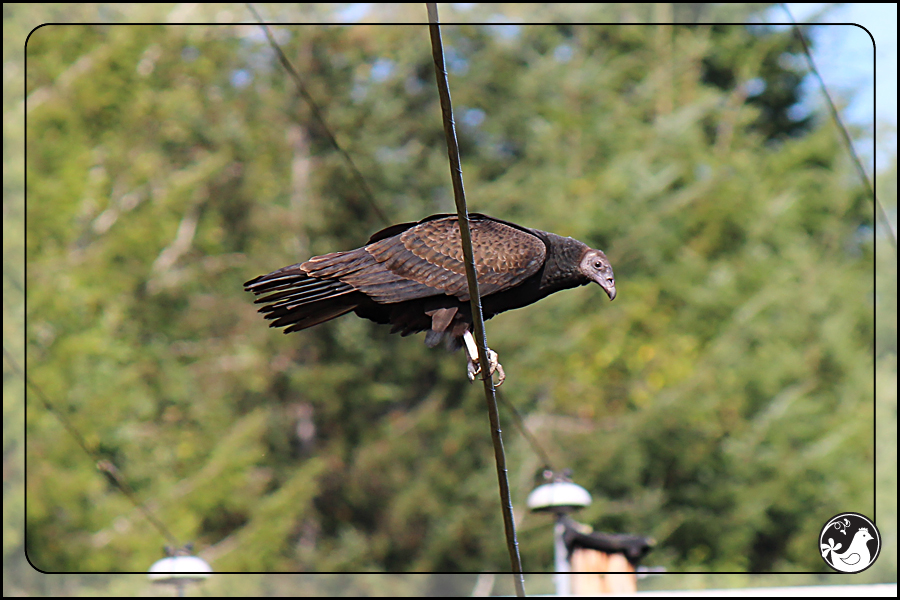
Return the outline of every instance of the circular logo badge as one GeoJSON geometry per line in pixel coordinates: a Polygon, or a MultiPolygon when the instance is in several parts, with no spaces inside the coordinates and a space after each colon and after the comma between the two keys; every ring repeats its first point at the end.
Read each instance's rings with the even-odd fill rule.
{"type": "Polygon", "coordinates": [[[835,516],[826,523],[820,532],[819,541],[821,555],[828,565],[838,571],[848,573],[857,573],[866,569],[875,562],[880,553],[881,547],[880,533],[871,520],[859,513],[847,512],[835,516]]]}

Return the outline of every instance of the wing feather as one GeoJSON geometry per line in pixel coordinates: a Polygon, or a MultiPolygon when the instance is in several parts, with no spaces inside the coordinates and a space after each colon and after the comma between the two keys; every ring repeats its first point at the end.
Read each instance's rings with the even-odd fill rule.
{"type": "MultiPolygon", "coordinates": [[[[255,301],[267,305],[260,310],[277,326],[294,323],[290,330],[302,329],[352,309],[349,294],[360,291],[378,304],[391,304],[446,294],[463,301],[469,300],[459,229],[456,215],[439,215],[416,223],[394,226],[374,235],[368,245],[354,250],[321,255],[247,282],[246,289],[258,295],[269,294],[255,301]],[[334,311],[325,307],[326,303],[334,303],[334,311]]],[[[473,213],[470,222],[480,293],[485,296],[515,287],[539,271],[546,258],[547,249],[542,239],[525,228],[473,213]]]]}
{"type": "MultiPolygon", "coordinates": [[[[392,237],[381,239],[364,248],[380,264],[399,277],[417,282],[430,289],[454,296],[464,301],[469,299],[459,229],[455,215],[421,222],[392,237]]],[[[524,229],[479,215],[473,215],[470,225],[480,292],[484,296],[514,287],[537,272],[544,263],[547,251],[545,244],[540,238],[524,229]]],[[[429,291],[416,288],[419,293],[429,291]]]]}

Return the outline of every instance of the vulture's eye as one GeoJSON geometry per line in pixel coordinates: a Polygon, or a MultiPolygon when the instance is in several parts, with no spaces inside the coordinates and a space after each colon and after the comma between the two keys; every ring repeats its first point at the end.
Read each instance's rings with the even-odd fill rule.
{"type": "Polygon", "coordinates": [[[602,263],[600,261],[596,261],[594,265],[596,269],[600,269],[602,267],[602,263]]]}

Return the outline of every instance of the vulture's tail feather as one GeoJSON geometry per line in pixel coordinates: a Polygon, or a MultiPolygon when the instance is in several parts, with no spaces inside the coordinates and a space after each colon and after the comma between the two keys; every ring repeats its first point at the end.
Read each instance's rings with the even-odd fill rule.
{"type": "Polygon", "coordinates": [[[339,280],[311,277],[296,264],[249,281],[244,284],[245,290],[261,296],[254,302],[265,305],[258,311],[264,314],[266,319],[273,321],[269,327],[286,327],[284,333],[302,330],[345,314],[358,306],[358,299],[355,288],[339,280]]]}

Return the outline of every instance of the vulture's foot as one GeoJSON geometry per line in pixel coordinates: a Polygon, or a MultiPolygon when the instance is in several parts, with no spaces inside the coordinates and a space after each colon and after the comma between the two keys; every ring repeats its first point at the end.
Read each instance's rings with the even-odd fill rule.
{"type": "MultiPolygon", "coordinates": [[[[477,375],[481,373],[481,367],[476,345],[471,332],[466,331],[463,337],[465,343],[467,355],[467,371],[469,380],[474,381],[477,375]]],[[[505,373],[498,359],[498,354],[488,347],[487,352],[489,364],[489,371],[492,377],[496,371],[498,378],[497,382],[494,386],[498,387],[505,381],[505,373]]]]}

